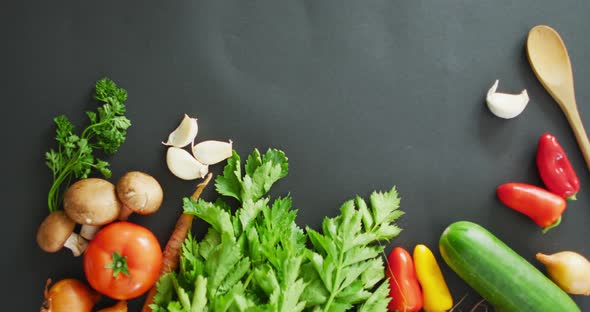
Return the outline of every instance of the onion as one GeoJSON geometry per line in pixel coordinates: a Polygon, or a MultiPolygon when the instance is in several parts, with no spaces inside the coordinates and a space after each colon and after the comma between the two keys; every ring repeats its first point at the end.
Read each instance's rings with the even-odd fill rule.
{"type": "Polygon", "coordinates": [[[576,295],[590,295],[590,262],[583,256],[577,253],[570,251],[564,251],[549,255],[546,255],[538,252],[535,258],[545,265],[549,276],[558,286],[568,293],[576,295]]]}
{"type": "Polygon", "coordinates": [[[78,280],[70,278],[57,281],[49,290],[47,289],[51,282],[51,279],[48,279],[45,289],[44,294],[45,299],[40,310],[42,312],[91,312],[93,307],[100,299],[100,295],[78,280]]]}
{"type": "Polygon", "coordinates": [[[120,301],[114,305],[110,307],[99,310],[96,312],[127,312],[128,310],[128,309],[126,301],[120,301]]]}

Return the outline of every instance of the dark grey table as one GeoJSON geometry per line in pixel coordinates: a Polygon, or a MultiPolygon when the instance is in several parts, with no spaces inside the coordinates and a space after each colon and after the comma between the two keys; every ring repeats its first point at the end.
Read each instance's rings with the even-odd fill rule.
{"type": "MultiPolygon", "coordinates": [[[[581,118],[590,125],[590,63],[586,56],[590,49],[587,1],[420,1],[47,1],[4,3],[2,10],[2,128],[4,149],[2,159],[4,206],[3,311],[36,311],[41,303],[45,278],[83,277],[81,259],[64,252],[45,254],[35,244],[35,230],[47,213],[46,198],[51,174],[44,164],[43,153],[54,145],[52,117],[64,112],[79,125],[85,123],[83,111],[95,107],[89,97],[94,81],[107,75],[129,91],[128,116],[134,122],[120,151],[110,159],[115,179],[128,170],[143,170],[157,177],[165,189],[164,207],[155,215],[130,219],[151,228],[164,244],[180,211],[182,197],[190,194],[195,184],[174,178],[166,169],[161,142],[176,125],[184,112],[199,117],[199,139],[233,139],[237,151],[244,156],[254,148],[283,148],[290,159],[291,174],[275,188],[275,194],[291,193],[299,213],[298,223],[317,228],[324,216],[335,216],[341,203],[357,194],[365,196],[375,189],[385,190],[396,184],[402,196],[402,234],[388,245],[387,251],[398,245],[411,249],[420,242],[435,250],[456,301],[466,295],[464,308],[480,300],[440,259],[437,246],[440,232],[454,220],[469,220],[482,224],[538,267],[534,253],[573,250],[590,257],[587,239],[590,235],[590,177],[564,116],[530,71],[523,47],[528,30],[536,24],[551,24],[563,35],[573,61],[581,118]],[[542,236],[532,221],[503,206],[495,197],[495,186],[511,180],[540,184],[534,161],[537,139],[545,130],[556,135],[568,153],[583,185],[576,202],[570,202],[561,226],[542,236]],[[485,93],[495,79],[500,79],[500,91],[515,93],[526,87],[532,100],[519,118],[507,121],[491,116],[484,104],[485,93]]],[[[584,312],[590,310],[590,300],[579,296],[574,298],[584,312]]],[[[203,223],[195,221],[194,234],[203,234],[203,223]]],[[[130,301],[130,311],[137,311],[142,300],[130,301]]],[[[213,199],[213,188],[208,188],[203,197],[213,199]]]]}

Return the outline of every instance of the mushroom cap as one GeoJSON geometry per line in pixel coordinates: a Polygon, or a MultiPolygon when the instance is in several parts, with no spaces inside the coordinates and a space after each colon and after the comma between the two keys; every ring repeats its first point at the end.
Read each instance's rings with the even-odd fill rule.
{"type": "Polygon", "coordinates": [[[38,244],[41,249],[47,252],[56,252],[62,248],[69,237],[72,233],[75,227],[75,222],[68,217],[62,209],[49,214],[39,226],[36,239],[38,244]]]}
{"type": "Polygon", "coordinates": [[[77,223],[92,225],[103,225],[114,221],[119,215],[121,208],[121,204],[116,196],[114,184],[106,180],[97,178],[86,178],[78,181],[70,186],[65,192],[63,203],[64,210],[69,217],[77,223]]]}
{"type": "Polygon", "coordinates": [[[117,183],[116,188],[116,192],[119,199],[126,207],[136,213],[144,215],[153,213],[159,209],[163,200],[163,191],[161,186],[155,178],[148,174],[137,171],[131,171],[122,176],[117,183]]]}

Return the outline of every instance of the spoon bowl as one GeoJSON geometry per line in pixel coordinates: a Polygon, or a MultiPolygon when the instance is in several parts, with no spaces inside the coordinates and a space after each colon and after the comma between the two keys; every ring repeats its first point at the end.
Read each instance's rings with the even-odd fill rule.
{"type": "Polygon", "coordinates": [[[566,46],[558,33],[551,27],[544,25],[540,25],[532,28],[529,32],[526,47],[529,62],[537,78],[558,104],[565,115],[574,133],[579,146],[581,150],[588,168],[590,169],[590,143],[579,114],[575,98],[573,75],[572,67],[566,46]]]}

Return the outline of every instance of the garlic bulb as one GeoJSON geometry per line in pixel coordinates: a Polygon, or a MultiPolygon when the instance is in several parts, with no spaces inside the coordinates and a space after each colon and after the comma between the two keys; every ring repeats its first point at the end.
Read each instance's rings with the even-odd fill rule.
{"type": "Polygon", "coordinates": [[[590,262],[583,256],[577,253],[570,251],[564,251],[549,255],[546,255],[538,252],[535,258],[545,265],[549,276],[558,286],[568,293],[578,295],[590,295],[590,262]]]}
{"type": "Polygon", "coordinates": [[[486,99],[487,105],[490,111],[495,115],[501,118],[508,119],[514,118],[523,112],[529,102],[529,98],[526,89],[519,94],[509,94],[496,92],[499,82],[497,79],[493,85],[488,91],[486,99]]]}
{"type": "Polygon", "coordinates": [[[161,142],[165,145],[172,146],[180,148],[184,147],[193,142],[198,132],[198,126],[196,118],[191,118],[185,114],[183,119],[179,125],[169,136],[167,142],[161,142]]]}
{"type": "Polygon", "coordinates": [[[183,149],[175,147],[169,147],[167,153],[166,160],[169,170],[176,176],[181,179],[186,180],[193,180],[199,178],[203,178],[208,172],[208,166],[201,163],[194,158],[190,153],[183,149]]]}
{"type": "Polygon", "coordinates": [[[210,140],[208,141],[203,141],[192,147],[192,151],[195,158],[203,164],[210,165],[218,163],[232,156],[232,141],[226,142],[210,140]]]}

